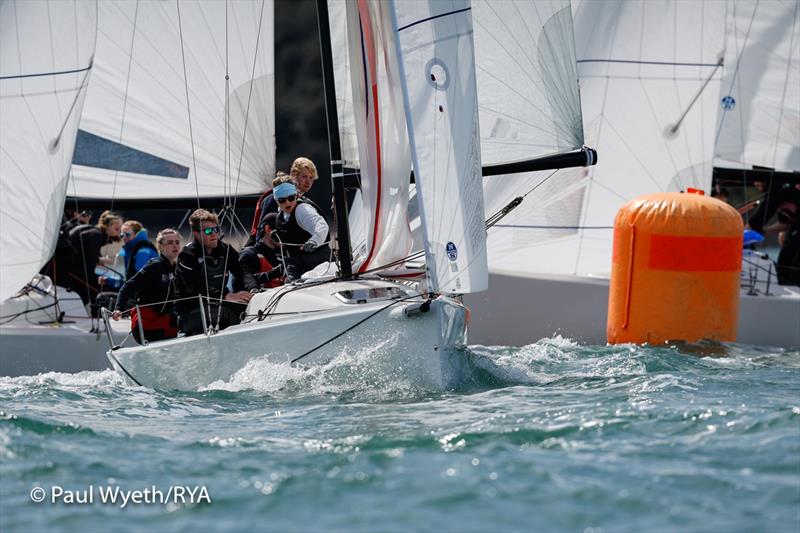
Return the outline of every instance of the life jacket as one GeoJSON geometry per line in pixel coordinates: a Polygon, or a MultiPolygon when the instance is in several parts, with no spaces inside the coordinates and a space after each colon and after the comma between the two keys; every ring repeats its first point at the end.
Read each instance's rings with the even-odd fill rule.
{"type": "MultiPolygon", "coordinates": [[[[260,270],[258,271],[261,273],[268,273],[272,271],[274,267],[267,258],[260,254],[258,254],[259,266],[260,270]]],[[[273,288],[284,284],[283,275],[269,280],[266,285],[268,288],[273,288]]]]}
{"type": "MultiPolygon", "coordinates": [[[[224,255],[216,257],[206,255],[199,260],[201,272],[205,274],[207,282],[208,296],[213,299],[217,299],[221,298],[224,290],[227,285],[226,272],[226,259],[224,255]]],[[[229,258],[231,261],[236,259],[229,258]]]]}
{"type": "Polygon", "coordinates": [[[264,213],[262,213],[263,204],[264,204],[267,197],[272,194],[272,189],[270,188],[263,193],[259,198],[256,204],[256,208],[253,219],[250,232],[250,237],[258,238],[258,231],[261,220],[264,213]]]}
{"type": "MultiPolygon", "coordinates": [[[[147,339],[149,332],[158,333],[154,336],[156,340],[172,338],[176,337],[178,333],[178,328],[173,316],[169,313],[162,313],[152,307],[138,307],[141,312],[142,328],[147,339]]],[[[131,311],[131,331],[138,334],[139,322],[140,318],[136,308],[131,311]]]]}
{"type": "MultiPolygon", "coordinates": [[[[311,234],[300,226],[296,219],[296,213],[297,207],[288,220],[284,221],[281,215],[277,216],[276,230],[281,242],[289,244],[296,244],[301,245],[308,241],[311,236],[311,234]]],[[[318,207],[311,201],[302,197],[298,199],[297,204],[305,203],[313,207],[319,213],[321,213],[318,207]]],[[[299,253],[303,253],[302,248],[293,246],[290,250],[290,254],[299,253]]]]}
{"type": "Polygon", "coordinates": [[[135,275],[138,270],[136,267],[136,254],[143,248],[149,248],[157,252],[156,247],[148,240],[142,240],[135,243],[130,249],[126,249],[125,255],[126,263],[126,275],[125,279],[130,279],[135,275]]]}

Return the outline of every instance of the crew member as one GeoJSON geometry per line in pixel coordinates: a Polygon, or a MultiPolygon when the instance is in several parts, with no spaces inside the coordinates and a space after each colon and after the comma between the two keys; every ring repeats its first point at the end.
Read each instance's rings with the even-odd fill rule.
{"type": "Polygon", "coordinates": [[[246,277],[239,266],[238,253],[234,248],[221,240],[218,216],[202,208],[193,212],[189,220],[193,238],[179,254],[175,273],[178,301],[175,306],[179,319],[179,328],[186,336],[203,332],[203,317],[197,296],[203,296],[204,310],[207,326],[212,327],[218,325],[222,329],[240,322],[240,317],[251,297],[250,290],[258,287],[251,275],[246,277]],[[230,282],[233,292],[227,287],[230,282]]]}
{"type": "Polygon", "coordinates": [[[176,261],[181,249],[181,237],[175,229],[164,229],[157,235],[156,242],[160,255],[152,259],[125,282],[120,290],[112,318],[118,321],[124,311],[128,310],[129,302],[137,298],[140,314],[135,309],[131,310],[131,329],[133,336],[138,343],[143,343],[137,321],[141,320],[145,339],[149,342],[176,337],[178,331],[177,320],[174,310],[175,289],[174,276],[176,261]]]}
{"type": "Polygon", "coordinates": [[[299,279],[305,272],[330,259],[330,250],[327,244],[329,231],[329,227],[324,218],[312,204],[304,199],[298,197],[297,189],[293,183],[285,183],[274,188],[274,195],[278,203],[280,211],[276,221],[277,227],[275,232],[281,249],[286,274],[290,280],[299,279]]]}

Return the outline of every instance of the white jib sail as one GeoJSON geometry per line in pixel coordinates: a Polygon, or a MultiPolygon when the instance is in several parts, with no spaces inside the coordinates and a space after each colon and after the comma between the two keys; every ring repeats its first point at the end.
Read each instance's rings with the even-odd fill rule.
{"type": "Polygon", "coordinates": [[[232,2],[179,2],[105,0],[98,3],[98,33],[95,71],[81,122],[73,169],[74,183],[67,192],[70,196],[113,199],[160,198],[187,198],[261,193],[275,175],[274,117],[274,0],[247,0],[232,2]]]}
{"type": "Polygon", "coordinates": [[[738,0],[728,4],[724,75],[719,102],[719,124],[715,154],[721,164],[738,163],[748,168],[754,165],[764,166],[782,171],[800,171],[800,2],[738,0]]]}
{"type": "MultiPolygon", "coordinates": [[[[352,115],[343,119],[355,135],[345,135],[343,144],[352,148],[351,143],[355,140],[361,176],[360,208],[354,209],[350,218],[353,229],[362,228],[362,232],[352,231],[354,270],[359,272],[383,266],[406,257],[411,250],[412,240],[407,217],[411,160],[400,79],[389,5],[379,1],[360,0],[356,2],[330,2],[336,15],[331,19],[333,35],[340,34],[345,27],[348,71],[336,70],[335,77],[347,76],[347,80],[337,79],[337,100],[340,112],[352,115]],[[339,98],[342,90],[351,91],[339,98]]],[[[338,50],[333,55],[343,61],[343,54],[338,50]]]]}
{"type": "Polygon", "coordinates": [[[407,120],[426,250],[426,259],[431,290],[448,293],[470,293],[487,289],[488,281],[480,148],[471,14],[469,2],[464,0],[432,1],[396,1],[392,3],[402,75],[407,120]]]}
{"type": "MultiPolygon", "coordinates": [[[[482,161],[484,166],[530,159],[580,149],[583,144],[583,129],[575,52],[572,15],[569,0],[545,2],[499,2],[488,0],[474,0],[472,4],[481,138],[482,161]]],[[[488,230],[487,243],[490,269],[523,273],[542,270],[558,260],[544,251],[550,244],[576,234],[580,216],[586,180],[584,170],[564,170],[550,177],[551,171],[484,177],[484,197],[487,220],[516,197],[525,196],[524,201],[497,224],[488,230]]]]}
{"type": "Polygon", "coordinates": [[[70,162],[94,52],[96,24],[96,2],[36,2],[12,0],[0,3],[0,301],[7,299],[24,286],[52,254],[58,233],[66,192],[70,162]]]}

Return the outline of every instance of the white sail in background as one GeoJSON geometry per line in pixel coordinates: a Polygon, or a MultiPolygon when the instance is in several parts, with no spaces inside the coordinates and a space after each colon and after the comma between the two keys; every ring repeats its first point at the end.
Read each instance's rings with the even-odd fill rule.
{"type": "MultiPolygon", "coordinates": [[[[518,161],[580,149],[584,143],[580,95],[578,90],[572,16],[568,0],[548,2],[495,2],[488,0],[472,1],[481,139],[481,153],[484,166],[518,161]]],[[[583,170],[565,170],[548,179],[552,171],[484,177],[485,208],[487,220],[516,197],[525,196],[524,201],[488,232],[489,265],[493,269],[522,272],[541,271],[559,260],[541,251],[553,241],[577,234],[586,182],[583,170]]]]}
{"type": "Polygon", "coordinates": [[[485,290],[488,283],[480,148],[471,15],[469,2],[461,0],[446,1],[393,2],[394,22],[400,57],[407,120],[425,243],[427,268],[430,278],[430,290],[448,293],[467,293],[485,290]]]}
{"type": "MultiPolygon", "coordinates": [[[[331,47],[337,108],[337,117],[339,125],[340,146],[343,161],[346,166],[357,168],[359,164],[358,141],[355,125],[353,94],[350,71],[350,48],[359,42],[357,35],[351,35],[347,25],[347,6],[352,3],[338,0],[327,0],[331,42],[331,47]]],[[[351,5],[351,9],[356,7],[351,5]]]]}
{"type": "Polygon", "coordinates": [[[397,57],[388,3],[377,1],[331,2],[331,35],[348,35],[345,43],[341,37],[333,37],[338,44],[334,49],[334,63],[340,62],[334,74],[337,79],[337,105],[339,113],[344,159],[360,166],[361,190],[350,218],[354,270],[359,272],[383,266],[403,258],[411,251],[412,240],[407,217],[411,160],[397,57]],[[342,71],[341,62],[348,66],[342,71]]]}
{"type": "Polygon", "coordinates": [[[107,199],[201,197],[261,193],[275,174],[274,111],[274,0],[253,0],[230,2],[181,2],[104,0],[98,3],[98,33],[94,75],[81,122],[73,169],[74,182],[69,191],[70,196],[107,199]]]}
{"type": "Polygon", "coordinates": [[[69,168],[95,46],[96,2],[36,2],[11,0],[0,3],[0,301],[6,300],[25,285],[51,256],[58,233],[66,192],[69,168]]]}
{"type": "Polygon", "coordinates": [[[581,87],[582,106],[587,144],[598,150],[598,164],[588,170],[589,179],[584,196],[580,234],[570,242],[544,250],[553,260],[544,272],[586,275],[607,275],[610,269],[614,217],[620,206],[639,195],[661,191],[677,191],[692,187],[708,190],[711,183],[716,118],[722,70],[719,66],[724,46],[725,1],[682,1],[581,1],[573,5],[577,57],[581,87]]]}
{"type": "Polygon", "coordinates": [[[792,1],[781,2],[775,1],[737,0],[728,5],[724,74],[719,102],[719,124],[715,155],[725,167],[730,162],[737,163],[748,168],[757,165],[784,171],[800,171],[800,2],[792,1]]]}

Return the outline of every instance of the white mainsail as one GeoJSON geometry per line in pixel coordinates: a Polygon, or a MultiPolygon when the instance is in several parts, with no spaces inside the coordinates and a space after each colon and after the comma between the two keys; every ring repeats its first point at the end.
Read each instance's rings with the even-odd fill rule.
{"type": "Polygon", "coordinates": [[[96,2],[34,2],[13,0],[0,3],[0,301],[4,301],[25,285],[52,254],[58,233],[67,186],[69,168],[95,46],[96,2]]]}
{"type": "Polygon", "coordinates": [[[359,272],[389,264],[405,257],[411,251],[412,241],[407,215],[411,159],[400,80],[388,3],[372,1],[329,2],[329,9],[336,82],[337,102],[343,157],[348,164],[360,166],[361,192],[350,217],[354,270],[359,272]]]}
{"type": "Polygon", "coordinates": [[[708,190],[711,182],[717,105],[722,71],[720,65],[724,44],[725,2],[632,1],[604,2],[582,1],[573,5],[577,56],[587,143],[598,150],[599,163],[589,171],[578,235],[561,249],[551,249],[553,257],[570,257],[570,262],[553,264],[548,272],[584,275],[606,275],[610,272],[613,217],[621,205],[636,196],[657,191],[684,190],[690,186],[708,190]]]}
{"type": "Polygon", "coordinates": [[[728,6],[724,75],[722,80],[719,104],[719,121],[715,153],[720,165],[736,164],[749,168],[755,164],[781,171],[800,171],[800,2],[737,0],[728,6]]]}
{"type": "Polygon", "coordinates": [[[401,68],[407,121],[425,243],[427,268],[430,279],[430,290],[463,294],[485,290],[488,283],[480,148],[471,15],[469,2],[461,0],[431,2],[392,2],[393,16],[401,68]]]}
{"type": "Polygon", "coordinates": [[[179,2],[106,0],[98,3],[98,33],[95,69],[82,119],[73,168],[74,181],[67,192],[73,197],[110,199],[215,197],[260,193],[272,181],[275,169],[274,116],[274,2],[270,0],[226,2],[179,2]]]}

